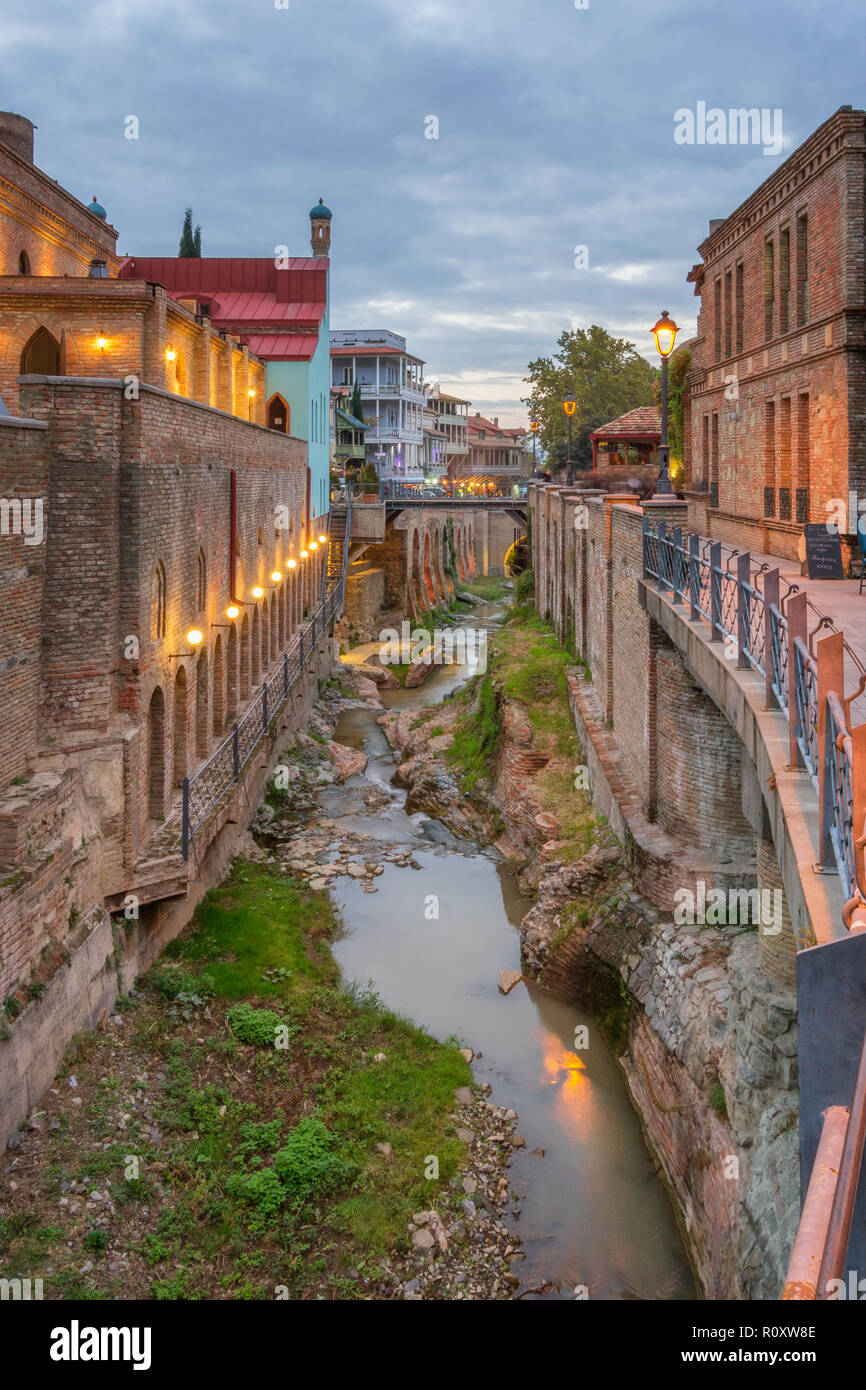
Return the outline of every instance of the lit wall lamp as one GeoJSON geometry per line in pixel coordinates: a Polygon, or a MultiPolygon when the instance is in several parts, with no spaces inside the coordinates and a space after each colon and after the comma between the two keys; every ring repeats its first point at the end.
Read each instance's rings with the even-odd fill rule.
{"type": "Polygon", "coordinates": [[[280,582],[283,577],[281,571],[275,569],[271,574],[271,581],[276,584],[280,582]]]}
{"type": "Polygon", "coordinates": [[[302,549],[299,553],[302,560],[308,558],[308,549],[302,549]]]}
{"type": "Polygon", "coordinates": [[[166,359],[169,363],[175,361],[176,357],[176,353],[174,349],[170,347],[168,347],[165,354],[166,359]]]}
{"type": "Polygon", "coordinates": [[[260,599],[264,597],[264,589],[260,586],[254,586],[251,591],[254,599],[260,599]]]}
{"type": "Polygon", "coordinates": [[[323,534],[318,537],[320,544],[327,544],[328,537],[323,534]]]}
{"type": "Polygon", "coordinates": [[[297,566],[296,560],[292,558],[287,561],[287,569],[294,570],[297,566]]]}
{"type": "Polygon", "coordinates": [[[318,548],[317,542],[312,540],[309,544],[309,551],[316,551],[318,548]]]}
{"type": "Polygon", "coordinates": [[[233,621],[237,619],[240,615],[240,609],[237,604],[233,603],[228,605],[225,611],[225,615],[230,621],[227,623],[211,623],[211,628],[223,628],[230,629],[233,621]]]}
{"type": "MultiPolygon", "coordinates": [[[[186,640],[194,650],[203,640],[203,634],[198,628],[191,628],[186,635],[186,640]]],[[[183,658],[190,655],[189,651],[184,653],[175,653],[169,654],[169,659],[183,658]]]]}
{"type": "Polygon", "coordinates": [[[97,340],[97,347],[103,352],[107,346],[108,341],[103,332],[101,330],[97,340]]]}
{"type": "Polygon", "coordinates": [[[249,397],[252,398],[256,397],[256,392],[255,388],[250,388],[248,392],[249,397]]]}

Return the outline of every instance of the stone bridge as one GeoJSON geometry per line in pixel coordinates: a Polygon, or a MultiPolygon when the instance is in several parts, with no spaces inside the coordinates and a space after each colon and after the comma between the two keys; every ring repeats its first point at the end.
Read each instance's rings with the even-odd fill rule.
{"type": "MultiPolygon", "coordinates": [[[[532,485],[528,500],[537,606],[581,665],[570,681],[572,707],[592,800],[625,847],[636,888],[669,918],[665,946],[673,971],[679,958],[676,905],[705,901],[711,889],[779,904],[772,917],[731,932],[727,961],[707,960],[694,985],[718,977],[717,1005],[699,1045],[693,1036],[664,1065],[688,1074],[679,1090],[697,1087],[695,1106],[711,1082],[722,1086],[727,1142],[741,1176],[726,1184],[708,1163],[700,1173],[667,1172],[694,1221],[739,1243],[735,1263],[759,1262],[780,1297],[802,1202],[806,1196],[827,1106],[851,1107],[866,1016],[866,934],[861,930],[858,885],[863,883],[863,828],[866,803],[866,748],[862,727],[851,731],[843,686],[852,684],[847,643],[826,621],[815,624],[805,593],[780,594],[778,570],[755,573],[747,555],[722,556],[722,547],[684,534],[687,506],[671,496],[647,501],[550,485],[532,485]]],[[[637,1067],[629,1080],[662,1160],[672,1121],[637,1067]]],[[[866,1198],[862,1179],[847,1258],[852,1269],[866,1262],[866,1198]]],[[[712,1117],[704,1128],[706,1143],[721,1122],[712,1117]]]]}
{"type": "Polygon", "coordinates": [[[382,610],[395,609],[414,617],[438,605],[444,605],[461,584],[477,576],[502,576],[506,554],[514,542],[526,534],[525,505],[507,499],[463,505],[446,500],[390,499],[386,502],[353,503],[350,561],[347,579],[345,623],[361,633],[371,630],[382,610]]]}

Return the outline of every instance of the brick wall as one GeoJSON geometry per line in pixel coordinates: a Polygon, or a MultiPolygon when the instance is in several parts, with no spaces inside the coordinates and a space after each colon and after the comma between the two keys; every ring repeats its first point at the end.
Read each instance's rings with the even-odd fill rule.
{"type": "Polygon", "coordinates": [[[0,737],[0,786],[20,777],[36,747],[36,726],[34,716],[38,691],[41,648],[41,618],[48,519],[48,477],[46,429],[41,425],[0,416],[0,707],[4,712],[0,737]]]}
{"type": "Polygon", "coordinates": [[[28,137],[27,122],[15,132],[17,149],[6,142],[8,113],[1,113],[6,119],[0,134],[0,274],[17,275],[20,253],[26,252],[33,276],[87,276],[91,260],[97,258],[104,260],[110,274],[115,274],[120,262],[115,250],[117,233],[108,223],[88,211],[84,203],[67,192],[32,163],[32,126],[28,137]]]}
{"type": "MultiPolygon", "coordinates": [[[[794,559],[805,520],[825,521],[830,500],[847,499],[849,488],[866,494],[866,384],[864,380],[864,153],[866,149],[866,112],[842,109],[822,125],[753,195],[712,232],[699,249],[704,260],[690,272],[702,300],[689,380],[687,436],[687,485],[693,500],[692,529],[794,559]]],[[[856,538],[850,534],[844,548],[849,556],[856,551],[856,538]]]]}

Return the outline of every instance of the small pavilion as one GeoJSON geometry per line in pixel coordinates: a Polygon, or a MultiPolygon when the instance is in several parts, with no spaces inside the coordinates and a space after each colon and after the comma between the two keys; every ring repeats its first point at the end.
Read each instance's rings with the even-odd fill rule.
{"type": "Polygon", "coordinates": [[[661,440],[660,410],[653,406],[643,406],[632,410],[589,433],[592,444],[592,464],[593,470],[606,464],[613,467],[639,466],[657,467],[658,448],[661,440]]]}

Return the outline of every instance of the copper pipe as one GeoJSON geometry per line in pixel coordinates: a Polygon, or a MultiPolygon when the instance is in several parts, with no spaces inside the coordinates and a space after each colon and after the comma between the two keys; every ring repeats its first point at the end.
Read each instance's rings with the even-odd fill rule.
{"type": "Polygon", "coordinates": [[[829,1281],[843,1277],[866,1137],[866,1032],[864,1034],[837,1182],[833,1199],[826,1245],[818,1282],[819,1298],[825,1299],[829,1281]]]}
{"type": "Polygon", "coordinates": [[[823,1125],[788,1269],[782,1300],[815,1300],[822,1256],[826,1246],[832,1206],[838,1182],[840,1162],[848,1126],[848,1112],[843,1106],[833,1106],[823,1111],[823,1125]]]}

